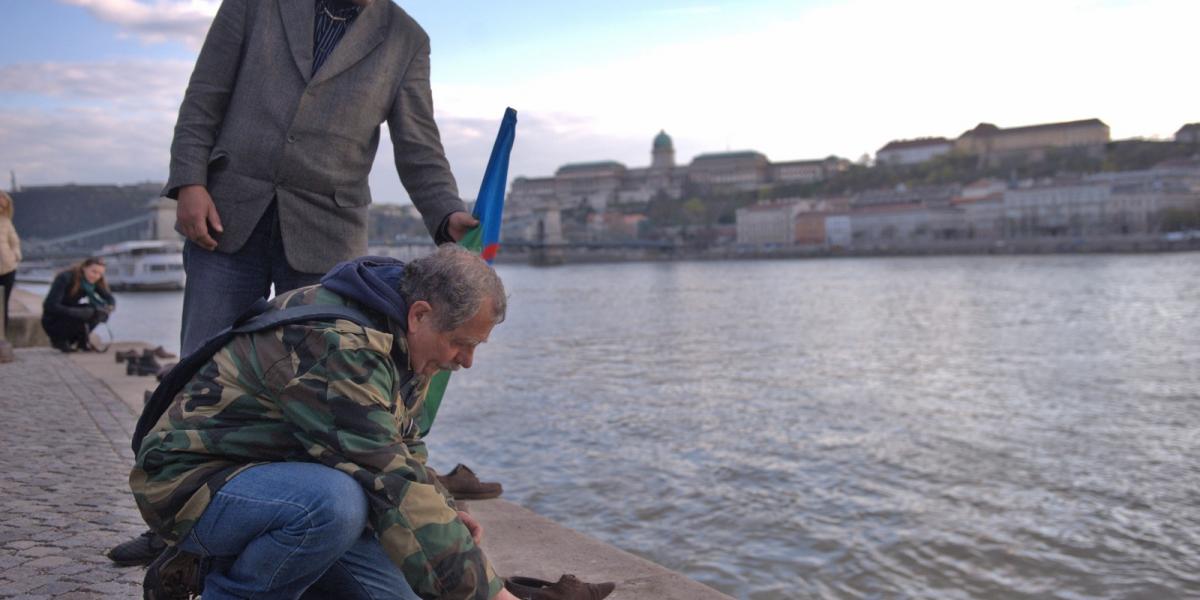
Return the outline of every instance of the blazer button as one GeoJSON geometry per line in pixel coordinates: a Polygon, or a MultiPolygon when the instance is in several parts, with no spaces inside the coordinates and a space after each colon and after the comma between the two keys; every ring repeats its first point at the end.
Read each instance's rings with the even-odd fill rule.
{"type": "Polygon", "coordinates": [[[288,135],[287,139],[288,143],[294,143],[296,140],[296,136],[292,135],[288,135]]]}

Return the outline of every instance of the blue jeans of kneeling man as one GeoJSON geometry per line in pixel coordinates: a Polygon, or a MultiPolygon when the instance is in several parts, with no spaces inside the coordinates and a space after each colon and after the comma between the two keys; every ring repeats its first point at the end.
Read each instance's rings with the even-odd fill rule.
{"type": "Polygon", "coordinates": [[[314,463],[274,463],[252,467],[238,475],[220,489],[188,535],[179,543],[182,550],[212,558],[203,593],[204,600],[244,599],[288,599],[419,600],[397,567],[389,560],[373,532],[367,528],[367,499],[360,485],[345,473],[314,463]]]}

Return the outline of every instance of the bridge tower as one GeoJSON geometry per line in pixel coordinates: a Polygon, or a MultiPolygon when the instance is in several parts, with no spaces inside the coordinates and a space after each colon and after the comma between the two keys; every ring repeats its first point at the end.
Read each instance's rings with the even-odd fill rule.
{"type": "Polygon", "coordinates": [[[160,197],[148,202],[147,207],[151,213],[149,239],[167,241],[178,240],[182,237],[174,230],[177,202],[165,197],[160,197]]]}

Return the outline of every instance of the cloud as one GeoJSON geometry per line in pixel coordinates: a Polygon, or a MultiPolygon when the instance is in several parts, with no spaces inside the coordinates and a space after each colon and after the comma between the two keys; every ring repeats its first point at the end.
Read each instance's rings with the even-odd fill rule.
{"type": "Polygon", "coordinates": [[[191,48],[200,48],[221,0],[156,0],[149,2],[134,0],[59,0],[66,4],[82,7],[99,20],[121,27],[123,36],[134,36],[146,43],[156,44],[177,41],[191,48]]]}
{"type": "Polygon", "coordinates": [[[105,109],[82,107],[69,107],[58,110],[12,108],[0,109],[0,137],[6,141],[0,147],[0,165],[15,171],[22,184],[85,183],[123,183],[165,179],[174,116],[160,112],[119,113],[105,109]]]}
{"type": "Polygon", "coordinates": [[[175,118],[192,65],[186,61],[125,60],[88,63],[21,63],[0,66],[0,140],[0,168],[15,170],[25,184],[80,183],[121,183],[165,179],[169,149],[175,118]]]}
{"type": "Polygon", "coordinates": [[[169,60],[121,60],[85,63],[40,62],[0,65],[0,97],[9,94],[24,94],[43,97],[58,104],[81,105],[106,105],[121,108],[143,110],[177,110],[192,68],[191,61],[169,60]]]}
{"type": "MultiPolygon", "coordinates": [[[[1012,0],[1002,3],[918,0],[903,3],[853,0],[816,6],[756,29],[681,43],[664,43],[551,72],[515,73],[505,84],[489,89],[444,85],[436,100],[460,115],[479,115],[491,109],[487,99],[503,98],[524,112],[585,114],[594,133],[637,141],[664,128],[677,139],[677,157],[685,162],[698,153],[728,149],[759,149],[775,160],[822,157],[834,153],[852,158],[877,149],[891,139],[935,135],[954,137],[983,120],[1009,126],[1097,117],[1110,124],[1114,137],[1169,135],[1184,122],[1197,119],[1192,99],[1200,95],[1200,79],[1186,77],[1193,52],[1191,24],[1200,22],[1200,3],[1172,0],[1114,3],[1107,0],[1012,0]]],[[[563,162],[606,158],[579,145],[563,162]]],[[[643,149],[631,147],[620,154],[640,154],[643,149]]]]}

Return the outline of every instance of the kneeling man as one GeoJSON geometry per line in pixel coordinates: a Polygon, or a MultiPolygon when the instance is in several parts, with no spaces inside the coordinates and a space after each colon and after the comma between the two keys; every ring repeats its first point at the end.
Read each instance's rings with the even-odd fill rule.
{"type": "Polygon", "coordinates": [[[268,312],[308,305],[349,305],[371,320],[366,326],[344,319],[305,321],[232,337],[190,380],[142,442],[130,483],[143,518],[172,545],[147,570],[146,598],[185,598],[202,584],[204,600],[236,598],[511,598],[478,546],[482,530],[467,513],[459,511],[425,466],[426,453],[415,423],[429,378],[439,370],[471,367],[474,350],[504,318],[507,300],[501,280],[484,262],[460,248],[446,244],[434,254],[405,264],[385,259],[361,259],[337,265],[319,284],[275,297],[268,312]]]}

